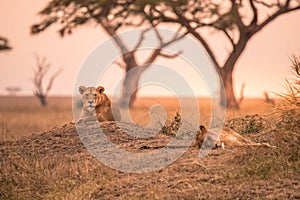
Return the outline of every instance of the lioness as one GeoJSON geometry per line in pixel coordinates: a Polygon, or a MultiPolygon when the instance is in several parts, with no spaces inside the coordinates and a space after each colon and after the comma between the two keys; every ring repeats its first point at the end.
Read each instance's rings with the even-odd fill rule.
{"type": "Polygon", "coordinates": [[[212,130],[207,130],[202,124],[199,128],[198,134],[197,134],[195,142],[195,146],[199,147],[200,148],[206,136],[208,140],[213,141],[214,141],[215,145],[215,148],[225,148],[225,146],[232,146],[230,147],[239,146],[262,146],[271,147],[273,148],[277,146],[271,146],[270,144],[266,143],[258,143],[254,142],[249,139],[244,137],[230,128],[225,127],[218,133],[212,130]]]}
{"type": "Polygon", "coordinates": [[[91,117],[97,117],[98,121],[102,122],[103,121],[109,121],[120,120],[120,114],[118,109],[115,109],[113,113],[112,109],[111,101],[108,97],[104,92],[104,87],[100,86],[99,85],[96,89],[95,87],[91,87],[80,86],[79,91],[82,97],[82,102],[83,104],[79,120],[86,120],[90,118],[91,117]],[[115,119],[113,114],[114,113],[115,115],[115,119]]]}

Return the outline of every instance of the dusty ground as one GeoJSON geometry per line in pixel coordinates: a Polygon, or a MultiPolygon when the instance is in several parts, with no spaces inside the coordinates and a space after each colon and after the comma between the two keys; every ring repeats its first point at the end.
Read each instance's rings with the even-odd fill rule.
{"type": "MultiPolygon", "coordinates": [[[[240,147],[214,150],[206,157],[201,159],[197,157],[199,150],[192,147],[179,159],[170,165],[160,170],[144,173],[125,173],[107,167],[93,157],[83,145],[73,124],[69,123],[61,127],[57,127],[43,133],[29,136],[16,141],[5,141],[0,143],[0,199],[300,199],[300,164],[298,154],[291,160],[290,154],[284,154],[287,150],[287,143],[282,143],[275,149],[263,147],[240,147]]],[[[164,144],[173,136],[161,134],[149,139],[138,139],[125,136],[113,123],[104,123],[102,127],[107,136],[115,143],[128,150],[141,153],[150,151],[164,144]],[[141,148],[147,146],[152,148],[141,148]]],[[[251,135],[251,138],[258,140],[267,140],[270,144],[274,144],[280,136],[275,130],[263,134],[251,135]]]]}

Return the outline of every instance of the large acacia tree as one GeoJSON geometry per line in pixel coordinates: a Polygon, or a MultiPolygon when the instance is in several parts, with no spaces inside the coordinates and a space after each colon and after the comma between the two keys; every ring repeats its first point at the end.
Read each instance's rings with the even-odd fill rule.
{"type": "Polygon", "coordinates": [[[183,26],[187,31],[191,35],[206,49],[211,59],[220,73],[225,87],[227,103],[227,107],[234,107],[238,108],[238,102],[235,97],[233,82],[233,74],[234,68],[238,60],[244,51],[251,38],[273,21],[280,16],[300,9],[300,0],[213,0],[146,0],[139,6],[138,11],[145,16],[145,18],[151,19],[153,24],[165,22],[166,23],[171,23],[183,26]],[[223,51],[228,52],[226,58],[222,59],[217,55],[217,51],[220,51],[219,46],[215,47],[209,43],[209,37],[205,34],[206,30],[212,30],[220,33],[224,38],[225,44],[230,44],[223,51]]]}
{"type": "Polygon", "coordinates": [[[115,62],[124,70],[125,74],[122,92],[119,103],[120,106],[131,106],[136,98],[140,78],[143,72],[160,56],[167,58],[173,58],[177,56],[179,52],[174,54],[168,54],[162,50],[174,42],[184,37],[187,32],[180,34],[177,32],[166,41],[162,36],[157,27],[159,23],[152,23],[151,19],[147,18],[143,13],[139,12],[141,7],[137,1],[123,0],[92,0],[88,1],[84,0],[52,0],[46,5],[44,9],[38,13],[41,18],[39,22],[31,27],[31,33],[36,34],[45,30],[55,24],[59,26],[59,32],[61,36],[72,33],[76,28],[85,25],[99,25],[108,35],[112,37],[115,43],[119,48],[121,53],[121,57],[119,61],[115,62]],[[153,49],[146,59],[142,61],[136,59],[136,53],[144,41],[146,32],[150,30],[154,30],[158,43],[157,47],[153,49]],[[149,27],[142,31],[133,48],[129,49],[127,44],[117,35],[122,27],[137,27],[143,25],[149,27]]]}

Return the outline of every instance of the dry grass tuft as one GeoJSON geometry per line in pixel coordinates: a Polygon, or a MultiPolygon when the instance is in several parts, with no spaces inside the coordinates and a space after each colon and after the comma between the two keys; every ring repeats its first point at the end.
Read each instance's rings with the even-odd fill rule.
{"type": "MultiPolygon", "coordinates": [[[[250,129],[255,133],[257,129],[268,127],[266,124],[269,124],[270,128],[266,130],[266,134],[259,133],[255,135],[256,139],[264,140],[266,139],[278,147],[272,151],[265,152],[261,149],[256,151],[255,155],[250,158],[250,161],[244,170],[245,170],[242,174],[246,177],[250,176],[253,177],[268,178],[277,176],[281,178],[287,176],[291,176],[291,174],[300,174],[300,72],[300,57],[293,57],[291,68],[294,75],[294,79],[286,81],[287,85],[286,93],[279,95],[281,98],[278,104],[273,108],[273,116],[275,116],[273,123],[269,121],[265,124],[260,116],[250,117],[250,123],[245,123],[246,127],[251,127],[250,129]]],[[[248,128],[244,130],[250,130],[248,128]]]]}
{"type": "Polygon", "coordinates": [[[300,133],[300,56],[295,58],[295,56],[290,60],[292,61],[292,65],[291,66],[294,77],[294,79],[290,80],[286,80],[286,93],[282,94],[278,94],[281,98],[282,100],[276,108],[276,115],[279,117],[279,121],[278,126],[286,129],[291,131],[300,133]]]}
{"type": "Polygon", "coordinates": [[[295,56],[291,58],[292,63],[291,68],[294,75],[294,79],[286,81],[287,85],[286,93],[278,95],[283,99],[275,109],[275,113],[278,118],[277,126],[280,131],[286,134],[278,134],[278,138],[283,142],[281,142],[287,149],[283,152],[288,158],[288,162],[295,162],[300,163],[300,72],[299,74],[300,68],[300,56],[295,56]]]}
{"type": "Polygon", "coordinates": [[[172,120],[167,120],[167,121],[163,127],[162,128],[162,133],[169,135],[176,135],[176,134],[180,127],[182,123],[181,120],[181,116],[177,111],[176,114],[173,118],[172,120]]]}
{"type": "Polygon", "coordinates": [[[252,115],[247,115],[243,117],[236,118],[230,119],[225,122],[225,126],[228,127],[241,134],[251,134],[260,133],[263,131],[270,130],[271,126],[271,123],[265,118],[260,115],[256,114],[252,115]]]}

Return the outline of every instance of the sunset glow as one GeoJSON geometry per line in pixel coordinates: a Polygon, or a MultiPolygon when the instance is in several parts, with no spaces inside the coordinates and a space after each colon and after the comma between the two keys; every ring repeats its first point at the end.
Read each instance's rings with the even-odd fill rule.
{"type": "MultiPolygon", "coordinates": [[[[34,54],[47,57],[48,60],[53,66],[50,73],[54,73],[58,68],[63,68],[63,71],[56,81],[50,95],[71,95],[73,90],[75,80],[81,65],[92,50],[109,38],[100,28],[91,26],[80,28],[70,36],[62,38],[57,34],[57,30],[53,28],[37,36],[31,36],[29,28],[32,24],[38,20],[37,12],[44,6],[45,2],[39,2],[31,0],[27,1],[1,1],[0,6],[1,12],[0,25],[2,28],[1,34],[8,38],[14,50],[1,53],[0,57],[1,75],[0,94],[3,95],[7,94],[6,87],[19,86],[23,89],[19,94],[32,95],[32,72],[35,66],[34,54]]],[[[237,97],[242,84],[246,83],[245,96],[252,97],[262,97],[262,91],[274,92],[283,91],[283,80],[289,77],[289,56],[300,53],[300,28],[299,24],[300,18],[300,14],[298,10],[296,12],[282,16],[256,35],[250,42],[245,52],[239,60],[234,74],[235,80],[235,86],[237,97]]],[[[226,44],[221,41],[213,32],[210,32],[212,45],[219,49],[218,53],[221,55],[226,55],[226,44]]],[[[121,78],[123,72],[118,66],[112,66],[112,79],[121,78]]],[[[158,95],[150,89],[141,90],[141,95],[158,95]]],[[[202,90],[197,83],[191,83],[196,90],[200,91],[202,90]]],[[[108,84],[108,92],[114,89],[113,86],[108,84]]],[[[196,95],[204,95],[199,92],[196,95]]],[[[107,77],[105,79],[109,80],[111,78],[107,77]]],[[[175,66],[179,68],[182,66],[175,66]]]]}

